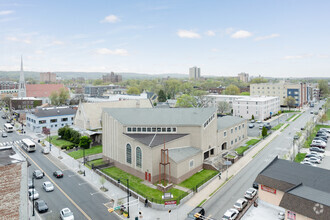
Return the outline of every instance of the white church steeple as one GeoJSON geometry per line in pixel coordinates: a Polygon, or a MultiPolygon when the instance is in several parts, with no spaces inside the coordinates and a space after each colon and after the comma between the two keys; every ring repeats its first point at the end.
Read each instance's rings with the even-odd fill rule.
{"type": "Polygon", "coordinates": [[[20,73],[19,88],[18,97],[21,98],[26,97],[26,91],[25,80],[23,68],[23,59],[21,55],[21,68],[20,73]]]}

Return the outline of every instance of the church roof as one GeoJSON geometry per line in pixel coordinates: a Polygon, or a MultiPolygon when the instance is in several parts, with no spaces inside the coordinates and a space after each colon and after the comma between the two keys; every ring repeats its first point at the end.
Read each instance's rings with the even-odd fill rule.
{"type": "Polygon", "coordinates": [[[63,88],[67,89],[66,88],[63,84],[26,84],[26,96],[29,97],[49,97],[53,91],[57,91],[63,88]]]}

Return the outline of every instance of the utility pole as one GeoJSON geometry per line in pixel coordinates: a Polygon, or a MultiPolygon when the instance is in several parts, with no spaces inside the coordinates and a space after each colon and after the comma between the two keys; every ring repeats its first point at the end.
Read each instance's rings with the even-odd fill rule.
{"type": "Polygon", "coordinates": [[[130,218],[129,209],[129,179],[127,179],[127,199],[128,213],[128,218],[130,218]]]}
{"type": "Polygon", "coordinates": [[[35,191],[34,182],[34,175],[32,178],[32,203],[33,207],[32,216],[35,216],[34,201],[34,189],[35,191]]]}

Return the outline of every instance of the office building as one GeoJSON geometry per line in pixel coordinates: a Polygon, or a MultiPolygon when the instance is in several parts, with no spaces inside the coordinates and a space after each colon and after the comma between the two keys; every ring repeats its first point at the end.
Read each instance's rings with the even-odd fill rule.
{"type": "Polygon", "coordinates": [[[49,83],[56,83],[56,73],[46,72],[44,73],[40,73],[40,82],[49,83]]]}
{"type": "Polygon", "coordinates": [[[239,73],[238,76],[238,80],[243,82],[246,83],[249,81],[249,74],[247,73],[241,72],[243,73],[239,73]]]}
{"type": "Polygon", "coordinates": [[[201,73],[200,68],[196,67],[191,67],[189,70],[189,78],[192,80],[196,80],[200,79],[201,75],[201,73]]]}

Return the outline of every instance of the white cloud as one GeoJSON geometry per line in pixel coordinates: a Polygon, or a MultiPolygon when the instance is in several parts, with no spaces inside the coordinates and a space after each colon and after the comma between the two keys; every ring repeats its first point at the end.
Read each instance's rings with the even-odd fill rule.
{"type": "Polygon", "coordinates": [[[106,16],[101,22],[102,23],[115,23],[120,21],[120,20],[117,16],[113,15],[108,15],[110,16],[106,16]]]}
{"type": "Polygon", "coordinates": [[[255,40],[257,41],[269,39],[278,37],[281,35],[277,34],[271,34],[271,35],[256,37],[255,40]]]}
{"type": "Polygon", "coordinates": [[[96,52],[97,54],[106,55],[115,55],[126,56],[128,55],[128,51],[124,49],[119,49],[111,50],[107,48],[99,48],[101,49],[97,49],[96,52]]]}
{"type": "Polygon", "coordinates": [[[214,31],[210,30],[206,32],[206,35],[209,36],[215,36],[216,35],[214,31]]]}
{"type": "Polygon", "coordinates": [[[193,31],[187,30],[179,30],[177,33],[177,35],[181,38],[192,38],[190,39],[200,38],[200,35],[197,33],[193,31]]]}
{"type": "Polygon", "coordinates": [[[31,42],[31,41],[27,39],[19,39],[15,37],[7,37],[6,39],[9,41],[20,42],[28,44],[32,43],[31,42]]]}
{"type": "Polygon", "coordinates": [[[5,11],[0,11],[0,16],[7,15],[14,13],[14,11],[8,10],[3,10],[5,11]]]}
{"type": "Polygon", "coordinates": [[[253,35],[252,34],[252,33],[249,32],[244,30],[240,30],[238,31],[237,31],[231,35],[231,37],[236,39],[247,38],[253,35]]]}
{"type": "Polygon", "coordinates": [[[54,45],[62,45],[65,43],[63,42],[58,40],[54,40],[54,42],[53,40],[51,44],[54,45]]]}

